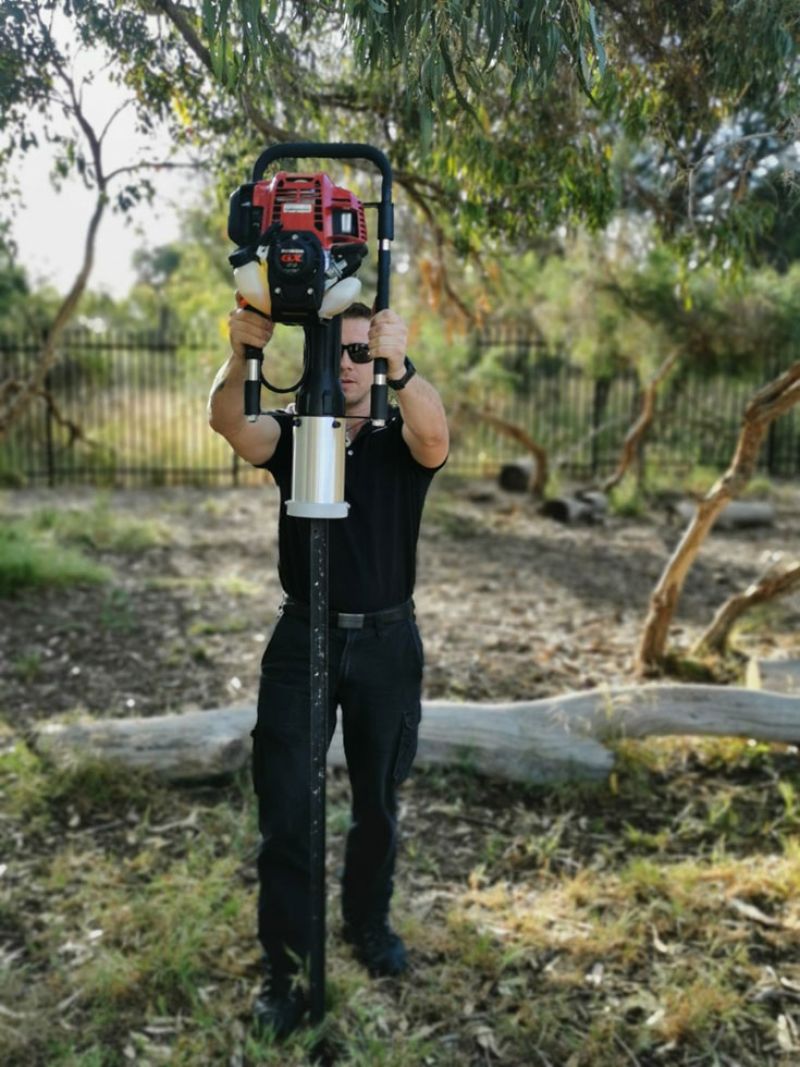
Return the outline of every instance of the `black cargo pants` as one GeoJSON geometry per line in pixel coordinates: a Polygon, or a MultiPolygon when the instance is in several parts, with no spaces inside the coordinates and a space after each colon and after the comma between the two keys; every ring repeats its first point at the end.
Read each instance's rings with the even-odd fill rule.
{"type": "MultiPolygon", "coordinates": [[[[344,745],[352,794],[352,821],[347,835],[342,890],[343,919],[356,926],[368,918],[388,915],[397,847],[396,787],[407,777],[416,753],[419,724],[423,650],[416,622],[410,618],[388,623],[366,623],[362,629],[329,629],[330,693],[328,745],[335,729],[337,705],[341,707],[344,745]]],[[[278,979],[296,969],[293,957],[305,959],[308,953],[310,785],[309,674],[310,627],[307,620],[282,613],[262,659],[257,722],[253,732],[253,784],[257,795],[261,843],[258,856],[258,937],[270,968],[278,979]]]]}

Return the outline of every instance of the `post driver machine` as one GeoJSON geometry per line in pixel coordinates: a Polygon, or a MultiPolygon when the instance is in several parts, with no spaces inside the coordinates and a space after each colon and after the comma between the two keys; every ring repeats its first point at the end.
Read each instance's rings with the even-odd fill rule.
{"type": "MultiPolygon", "coordinates": [[[[276,389],[262,376],[263,350],[248,347],[244,413],[251,422],[259,417],[262,384],[276,392],[296,392],[293,445],[292,494],[286,505],[288,515],[310,522],[310,736],[311,740],[310,857],[311,864],[310,923],[310,1012],[312,1024],[324,1018],[325,970],[325,834],[327,715],[329,695],[328,654],[328,522],[347,517],[348,505],[344,499],[345,405],[339,379],[342,313],[355,301],[362,285],[355,275],[367,251],[364,206],[378,208],[378,240],[376,312],[389,307],[390,248],[393,237],[392,171],[386,155],[368,144],[302,143],[279,144],[264,150],[253,167],[252,180],[231,195],[227,234],[239,247],[230,257],[237,287],[246,305],[277,322],[302,327],[305,335],[303,372],[300,381],[288,389],[276,389]],[[376,165],[382,175],[380,202],[365,205],[350,191],[334,185],[325,173],[280,172],[267,181],[264,172],[277,159],[366,159],[376,165]]],[[[370,418],[374,425],[384,426],[388,408],[385,359],[375,359],[370,418]]]]}

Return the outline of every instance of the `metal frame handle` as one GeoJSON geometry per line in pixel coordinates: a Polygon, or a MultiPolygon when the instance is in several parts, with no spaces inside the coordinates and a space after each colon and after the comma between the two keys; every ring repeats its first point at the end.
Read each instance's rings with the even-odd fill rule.
{"type": "MultiPolygon", "coordinates": [[[[378,205],[378,272],[375,308],[378,312],[389,307],[390,292],[391,242],[394,238],[394,218],[392,196],[392,170],[388,159],[383,152],[370,145],[357,143],[335,143],[292,142],[272,146],[261,153],[254,165],[252,179],[254,183],[262,180],[266,168],[277,159],[319,158],[336,159],[363,159],[374,163],[381,172],[381,199],[378,205]]],[[[371,392],[371,420],[376,425],[384,425],[388,414],[388,395],[386,382],[387,364],[386,359],[374,359],[374,381],[371,392]]]]}

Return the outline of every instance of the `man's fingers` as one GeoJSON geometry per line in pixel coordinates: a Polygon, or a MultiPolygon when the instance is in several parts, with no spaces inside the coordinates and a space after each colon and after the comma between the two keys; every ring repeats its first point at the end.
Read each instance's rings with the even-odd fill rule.
{"type": "Polygon", "coordinates": [[[251,346],[258,349],[263,349],[271,338],[274,328],[274,322],[244,308],[239,308],[232,311],[229,316],[229,336],[232,345],[239,355],[243,354],[244,346],[251,346]]]}

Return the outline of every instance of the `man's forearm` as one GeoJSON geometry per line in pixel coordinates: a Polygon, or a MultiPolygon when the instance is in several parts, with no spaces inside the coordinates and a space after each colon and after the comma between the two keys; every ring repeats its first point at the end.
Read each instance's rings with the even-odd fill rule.
{"type": "Polygon", "coordinates": [[[218,432],[226,436],[233,434],[245,425],[244,405],[244,396],[245,366],[244,361],[232,353],[226,362],[219,370],[212,385],[208,405],[208,416],[210,425],[218,432]]]}
{"type": "Polygon", "coordinates": [[[446,418],[442,401],[435,387],[417,373],[404,389],[394,394],[405,423],[414,435],[421,438],[432,436],[440,437],[447,432],[446,418]]]}
{"type": "Polygon", "coordinates": [[[415,458],[425,466],[437,466],[445,460],[449,446],[449,432],[443,403],[435,387],[417,373],[403,389],[395,394],[403,419],[406,442],[415,458]]]}

